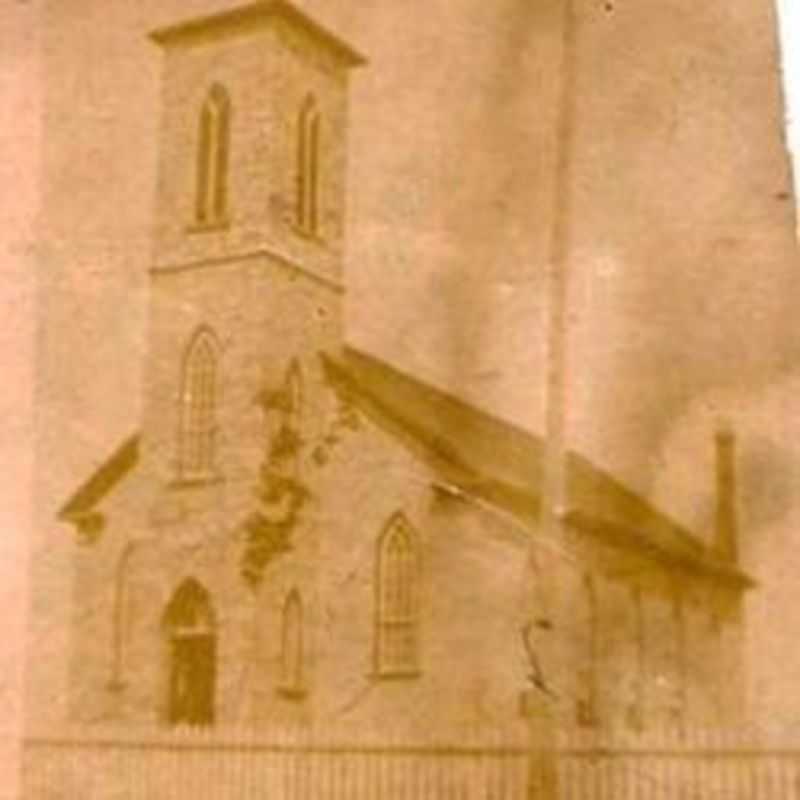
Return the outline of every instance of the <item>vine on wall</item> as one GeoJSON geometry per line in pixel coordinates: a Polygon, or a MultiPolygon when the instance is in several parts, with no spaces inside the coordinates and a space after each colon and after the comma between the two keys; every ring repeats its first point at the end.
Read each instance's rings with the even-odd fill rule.
{"type": "Polygon", "coordinates": [[[321,441],[313,449],[312,456],[317,466],[322,467],[327,464],[333,451],[342,440],[343,436],[348,432],[355,431],[360,428],[360,421],[357,410],[349,399],[337,392],[336,396],[337,402],[336,413],[321,441]]]}
{"type": "Polygon", "coordinates": [[[282,385],[276,390],[263,390],[256,399],[266,417],[277,414],[278,422],[276,431],[270,439],[260,470],[256,491],[257,507],[245,519],[242,524],[245,541],[241,570],[243,578],[254,588],[261,582],[266,568],[274,559],[292,549],[292,533],[298,523],[301,511],[311,493],[298,477],[298,462],[304,443],[299,428],[299,412],[300,394],[297,386],[298,376],[297,365],[293,362],[282,385]]]}
{"type": "MultiPolygon", "coordinates": [[[[276,558],[292,549],[292,534],[299,522],[303,508],[311,496],[310,490],[300,478],[299,461],[306,443],[301,431],[301,391],[299,367],[296,359],[290,365],[280,386],[264,388],[255,399],[267,421],[273,420],[277,423],[267,445],[255,493],[257,501],[256,507],[241,523],[245,541],[241,567],[242,576],[253,588],[259,585],[269,564],[276,558]]],[[[352,402],[340,392],[336,392],[337,405],[335,415],[320,438],[311,448],[311,457],[318,468],[324,467],[346,434],[359,429],[361,422],[357,411],[352,402]]]]}

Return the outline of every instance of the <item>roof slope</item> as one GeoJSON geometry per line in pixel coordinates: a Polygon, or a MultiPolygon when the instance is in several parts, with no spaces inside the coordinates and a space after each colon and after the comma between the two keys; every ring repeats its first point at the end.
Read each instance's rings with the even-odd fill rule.
{"type": "MultiPolygon", "coordinates": [[[[538,518],[543,471],[544,449],[542,438],[479,409],[450,394],[421,381],[372,356],[349,347],[339,356],[321,355],[328,376],[392,434],[402,436],[426,456],[444,477],[462,490],[507,509],[528,524],[538,518]]],[[[744,585],[752,585],[752,580],[730,563],[722,561],[691,532],[579,454],[568,453],[567,486],[568,507],[565,516],[567,523],[618,546],[630,549],[673,566],[714,575],[744,585]]],[[[77,520],[89,513],[135,468],[139,459],[139,435],[127,439],[95,473],[75,492],[59,513],[60,519],[77,520]]]]}
{"type": "Polygon", "coordinates": [[[139,459],[139,444],[140,438],[137,433],[124,441],[112,454],[69,499],[59,512],[58,517],[63,520],[74,520],[93,511],[96,505],[119,483],[135,468],[139,459]]]}
{"type": "MultiPolygon", "coordinates": [[[[396,428],[402,428],[440,461],[458,468],[461,488],[500,504],[529,521],[538,515],[543,474],[544,446],[542,438],[468,404],[454,396],[405,374],[380,359],[348,347],[339,358],[325,357],[329,372],[396,428]]],[[[747,584],[752,581],[732,565],[721,561],[691,532],[582,456],[570,451],[567,457],[567,523],[622,546],[632,548],[660,560],[695,571],[710,572],[747,584]]]]}

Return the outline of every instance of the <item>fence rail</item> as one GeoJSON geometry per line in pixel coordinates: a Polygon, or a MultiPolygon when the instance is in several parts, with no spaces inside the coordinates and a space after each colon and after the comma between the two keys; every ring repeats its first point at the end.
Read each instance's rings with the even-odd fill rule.
{"type": "MultiPolygon", "coordinates": [[[[521,800],[527,798],[533,760],[525,728],[422,736],[311,729],[284,729],[262,732],[227,730],[117,730],[107,728],[59,730],[27,737],[23,770],[23,800],[324,800],[521,800]]],[[[606,736],[561,735],[555,746],[560,799],[571,800],[800,800],[800,749],[770,746],[751,737],[699,733],[690,738],[612,739],[606,736]]]]}

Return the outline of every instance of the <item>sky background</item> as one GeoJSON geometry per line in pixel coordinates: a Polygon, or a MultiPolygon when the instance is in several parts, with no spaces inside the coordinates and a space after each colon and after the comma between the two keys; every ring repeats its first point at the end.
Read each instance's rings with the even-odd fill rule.
{"type": "Polygon", "coordinates": [[[789,137],[790,145],[795,155],[795,160],[797,164],[797,155],[800,150],[800,49],[797,45],[800,41],[800,2],[796,0],[779,0],[778,5],[782,23],[784,68],[787,79],[787,85],[786,89],[789,121],[789,137]]]}

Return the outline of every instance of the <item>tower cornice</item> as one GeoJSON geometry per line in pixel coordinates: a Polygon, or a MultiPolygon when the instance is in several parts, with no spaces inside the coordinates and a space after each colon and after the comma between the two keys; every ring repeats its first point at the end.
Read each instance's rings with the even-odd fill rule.
{"type": "Polygon", "coordinates": [[[269,26],[277,19],[281,19],[302,30],[330,52],[347,67],[356,67],[366,63],[365,57],[336,35],[312,19],[288,0],[261,0],[253,3],[210,15],[199,17],[157,29],[150,33],[151,40],[162,46],[199,43],[213,39],[252,32],[269,26]]]}

